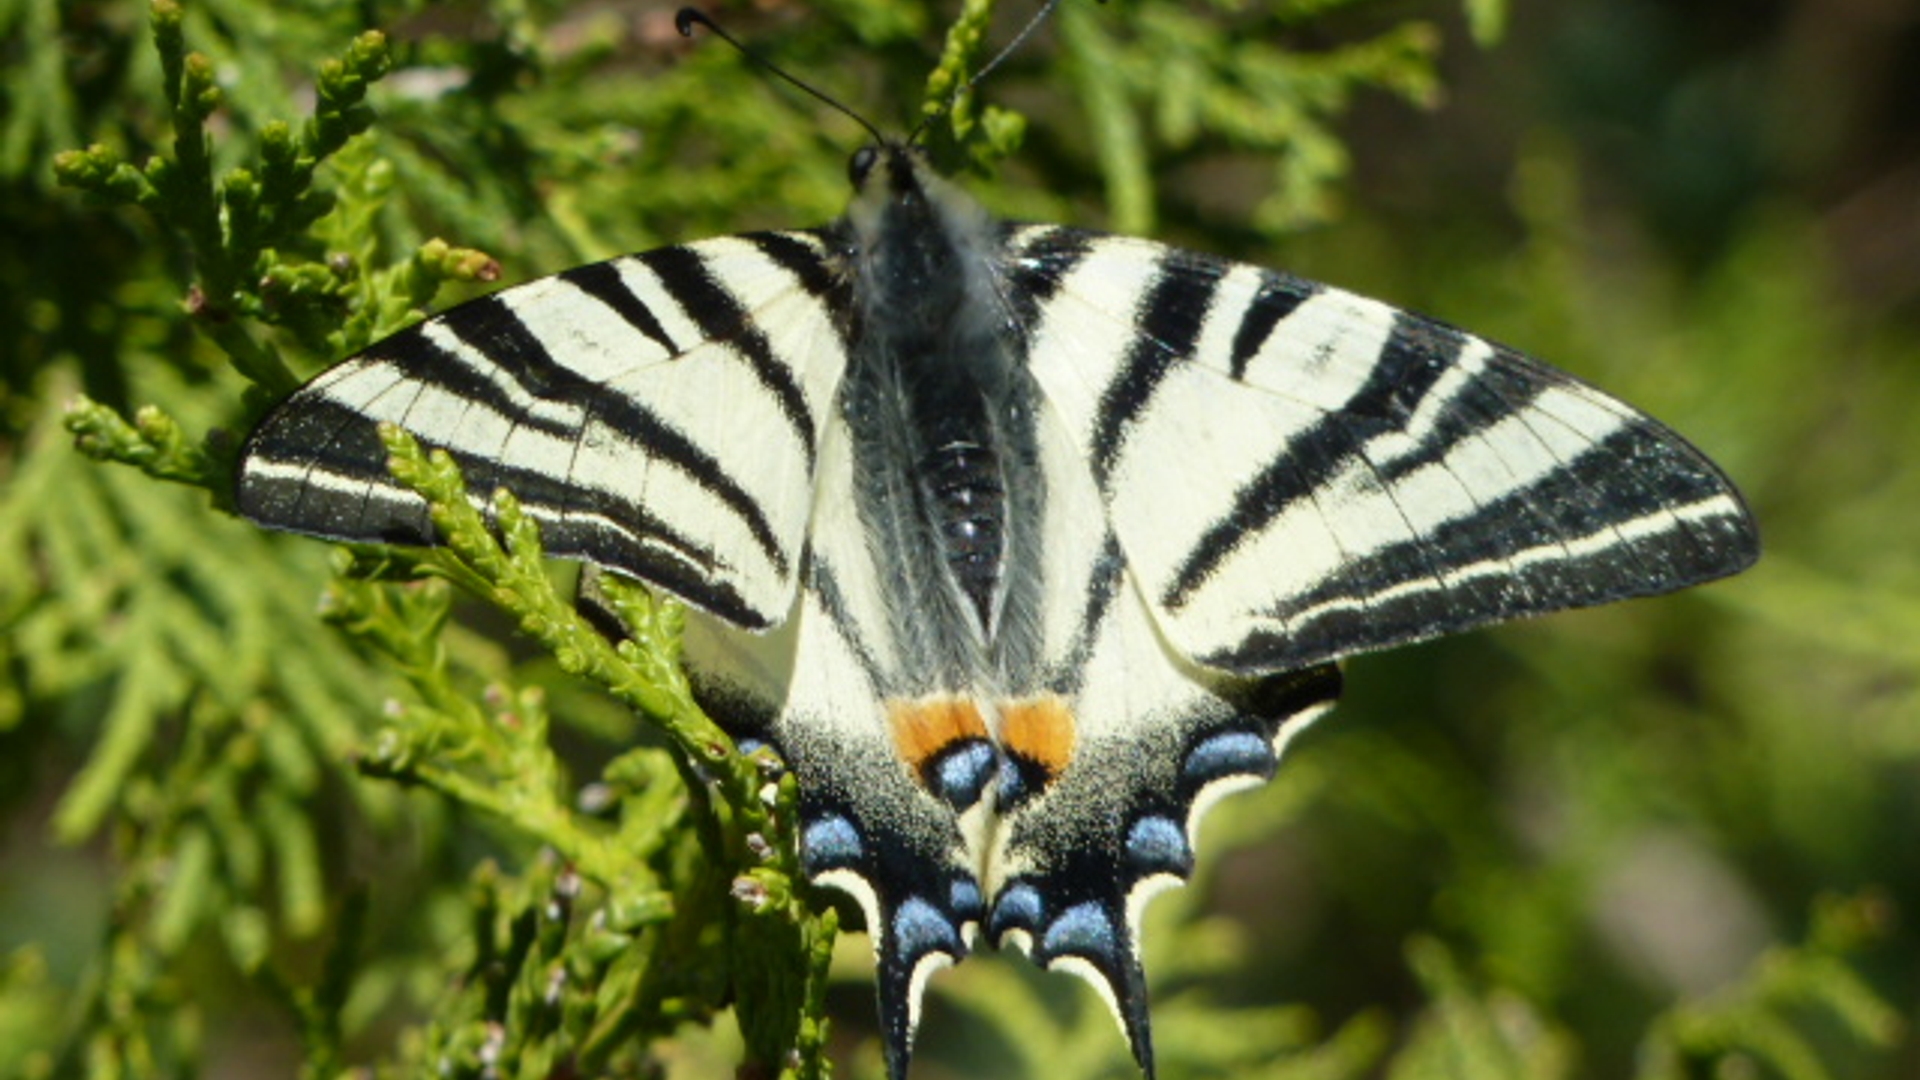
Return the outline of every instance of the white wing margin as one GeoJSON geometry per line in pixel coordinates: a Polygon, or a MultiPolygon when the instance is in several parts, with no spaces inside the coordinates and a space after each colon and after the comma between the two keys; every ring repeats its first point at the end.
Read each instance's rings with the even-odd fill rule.
{"type": "Polygon", "coordinates": [[[824,240],[813,232],[786,232],[719,238],[589,265],[474,300],[393,336],[315,378],[268,414],[243,446],[235,501],[243,515],[272,527],[348,541],[429,544],[436,538],[423,500],[391,479],[375,426],[389,421],[455,456],[480,507],[497,487],[510,489],[539,521],[549,553],[586,559],[661,586],[697,607],[754,630],[777,624],[791,609],[809,518],[816,453],[847,358],[846,343],[832,314],[837,286],[824,240]]]}
{"type": "Polygon", "coordinates": [[[1007,294],[1031,305],[1030,369],[1092,467],[1126,558],[1172,642],[1204,665],[1245,674],[1283,670],[1525,615],[1663,592],[1740,571],[1758,556],[1756,527],[1736,491],[1710,461],[1658,422],[1555,369],[1446,325],[1291,276],[1140,241],[1047,226],[1017,232],[1010,245],[1007,294]]]}

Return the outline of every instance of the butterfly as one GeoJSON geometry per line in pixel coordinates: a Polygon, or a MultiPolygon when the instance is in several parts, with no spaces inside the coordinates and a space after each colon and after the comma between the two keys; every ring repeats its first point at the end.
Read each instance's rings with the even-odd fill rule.
{"type": "Polygon", "coordinates": [[[388,421],[454,456],[481,511],[495,488],[510,489],[540,526],[547,551],[653,585],[690,607],[683,654],[698,701],[734,736],[772,745],[798,779],[802,866],[811,879],[853,898],[872,937],[889,1074],[904,1078],[926,978],[985,940],[1086,979],[1111,1007],[1148,1074],[1153,1058],[1138,940],[1146,901],[1192,875],[1196,822],[1218,796],[1268,780],[1287,742],[1337,700],[1341,658],[1524,616],[1664,592],[1738,572],[1758,557],[1757,529],[1739,494],[1715,465],[1670,429],[1565,373],[1459,329],[1296,276],[1135,238],[997,219],[931,169],[913,142],[878,141],[853,155],[851,207],[830,226],[706,239],[580,267],[460,305],[366,349],[304,385],[260,421],[240,452],[236,506],[260,525],[339,540],[427,545],[439,540],[422,498],[390,477],[377,425],[388,421]]]}

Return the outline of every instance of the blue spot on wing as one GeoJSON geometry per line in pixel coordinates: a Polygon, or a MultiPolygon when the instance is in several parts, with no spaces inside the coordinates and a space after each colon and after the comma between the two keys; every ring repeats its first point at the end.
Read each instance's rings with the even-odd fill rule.
{"type": "Polygon", "coordinates": [[[929,781],[941,798],[957,810],[963,811],[977,802],[989,778],[994,774],[998,756],[992,745],[982,740],[967,742],[942,755],[933,766],[929,781]]]}
{"type": "Polygon", "coordinates": [[[1074,955],[1110,962],[1117,960],[1124,951],[1123,943],[1105,909],[1096,902],[1085,902],[1068,909],[1048,926],[1042,942],[1042,956],[1074,955]]]}
{"type": "Polygon", "coordinates": [[[945,912],[920,897],[910,897],[899,905],[892,919],[895,947],[909,967],[930,952],[949,952],[957,959],[964,951],[956,925],[945,912]]]}
{"type": "Polygon", "coordinates": [[[857,827],[847,818],[836,814],[823,817],[806,824],[802,836],[803,867],[811,875],[830,869],[848,867],[857,864],[865,852],[857,827]]]}
{"type": "Polygon", "coordinates": [[[1203,785],[1209,782],[1235,775],[1270,776],[1275,766],[1275,757],[1270,743],[1259,735],[1243,731],[1229,731],[1209,737],[1192,748],[1182,765],[1182,778],[1190,782],[1203,785]]]}
{"type": "Polygon", "coordinates": [[[1004,887],[995,901],[989,922],[989,936],[996,941],[1010,930],[1022,930],[1032,933],[1038,929],[1044,914],[1044,905],[1038,889],[1026,882],[1016,882],[1004,887]]]}
{"type": "Polygon", "coordinates": [[[1155,815],[1139,818],[1130,829],[1126,841],[1126,853],[1132,869],[1138,878],[1157,874],[1174,874],[1184,877],[1191,873],[1193,866],[1193,853],[1183,826],[1168,817],[1155,815]]]}
{"type": "Polygon", "coordinates": [[[997,811],[1003,813],[1023,802],[1030,794],[1024,774],[1016,761],[1010,756],[1002,759],[999,766],[996,789],[997,811]]]}
{"type": "Polygon", "coordinates": [[[957,878],[950,884],[949,895],[949,904],[955,918],[962,922],[980,920],[984,911],[984,903],[978,884],[970,878],[957,878]]]}

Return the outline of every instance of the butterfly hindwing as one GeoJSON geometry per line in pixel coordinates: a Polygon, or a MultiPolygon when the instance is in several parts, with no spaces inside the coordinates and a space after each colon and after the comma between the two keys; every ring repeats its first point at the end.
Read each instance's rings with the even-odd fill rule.
{"type": "Polygon", "coordinates": [[[1034,372],[1094,468],[1126,556],[1171,639],[1202,665],[1250,674],[1290,668],[1521,616],[1666,591],[1739,570],[1757,551],[1744,505],[1716,466],[1669,429],[1577,380],[1483,339],[1362,297],[1269,270],[1218,260],[1143,240],[1035,226],[1016,238],[1009,258],[1015,290],[1047,296],[1033,331],[1034,372]]]}
{"type": "Polygon", "coordinates": [[[236,498],[242,513],[264,524],[341,540],[425,544],[437,540],[423,499],[391,478],[375,425],[389,421],[455,457],[480,508],[496,487],[511,489],[541,526],[547,551],[624,571],[743,626],[768,627],[788,611],[802,558],[817,447],[847,357],[827,296],[835,288],[819,234],[798,232],[721,238],[593,264],[477,299],[389,338],[312,380],[262,422],[244,446],[236,498]]]}

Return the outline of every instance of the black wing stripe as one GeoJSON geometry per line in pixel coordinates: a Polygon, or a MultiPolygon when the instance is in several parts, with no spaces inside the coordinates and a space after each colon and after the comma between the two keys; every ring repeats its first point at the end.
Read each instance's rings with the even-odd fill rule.
{"type": "MultiPolygon", "coordinates": [[[[494,359],[483,351],[491,342],[513,337],[506,325],[519,323],[512,313],[488,297],[454,310],[444,323],[427,323],[396,335],[363,353],[353,376],[359,377],[373,361],[394,372],[395,380],[422,384],[560,437],[573,432],[579,413],[577,405],[567,398],[551,398],[571,419],[562,419],[532,411],[543,394],[553,394],[554,379],[566,380],[570,374],[537,355],[519,351],[507,363],[478,365],[456,345],[479,349],[487,362],[494,359]],[[517,396],[490,374],[497,370],[522,392],[517,396]],[[453,333],[455,341],[444,341],[437,336],[443,327],[453,333]],[[536,372],[527,365],[545,362],[548,369],[536,372]]],[[[312,388],[319,395],[332,397],[332,382],[312,388]]],[[[512,349],[524,344],[523,337],[512,349]]]]}
{"type": "Polygon", "coordinates": [[[1189,358],[1210,311],[1219,285],[1219,264],[1165,265],[1142,297],[1134,314],[1138,335],[1117,372],[1104,389],[1096,427],[1090,441],[1096,477],[1104,484],[1109,476],[1129,425],[1148,408],[1156,389],[1176,364],[1189,358]]]}
{"type": "Polygon", "coordinates": [[[1234,336],[1229,361],[1229,374],[1237,381],[1244,378],[1248,364],[1261,352],[1275,328],[1302,304],[1320,291],[1320,285],[1281,274],[1263,274],[1260,292],[1247,307],[1234,336]]]}
{"type": "Polygon", "coordinates": [[[321,398],[297,413],[280,413],[253,435],[243,451],[243,464],[236,491],[236,507],[245,515],[263,523],[327,537],[416,544],[432,542],[434,533],[422,499],[403,511],[394,507],[384,514],[370,514],[367,485],[394,487],[386,468],[386,453],[373,425],[353,409],[321,398]]]}
{"type": "Polygon", "coordinates": [[[1009,310],[1011,325],[1024,329],[1036,328],[1042,323],[1041,312],[1052,299],[1065,279],[1096,247],[1099,235],[1078,230],[1055,227],[1009,227],[1006,239],[1018,247],[1010,262],[1008,286],[1003,299],[1009,310]]]}
{"type": "Polygon", "coordinates": [[[684,351],[643,301],[626,284],[619,268],[622,260],[611,260],[579,267],[557,276],[600,302],[617,314],[638,332],[659,344],[668,356],[678,356],[684,351]]]}
{"type": "Polygon", "coordinates": [[[836,302],[836,298],[846,296],[849,286],[844,278],[835,276],[823,258],[823,237],[817,233],[779,232],[762,232],[742,235],[740,239],[751,243],[770,261],[790,272],[807,293],[825,302],[835,310],[840,310],[845,304],[836,302]]]}
{"type": "Polygon", "coordinates": [[[835,627],[864,673],[877,683],[888,669],[880,660],[866,634],[862,632],[861,622],[853,617],[836,568],[822,553],[815,551],[810,560],[806,586],[828,617],[828,622],[835,627]]]}
{"type": "MultiPolygon", "coordinates": [[[[762,553],[783,578],[790,572],[792,557],[783,547],[763,507],[713,455],[689,439],[686,435],[628,396],[610,397],[596,403],[596,414],[606,425],[636,445],[635,450],[672,464],[695,482],[704,491],[732,511],[746,527],[762,553]]],[[[752,468],[752,462],[740,462],[742,468],[752,468]]]]}
{"type": "Polygon", "coordinates": [[[1160,604],[1173,611],[1185,605],[1193,593],[1210,580],[1220,564],[1277,519],[1283,512],[1313,498],[1315,492],[1325,485],[1340,467],[1342,459],[1327,443],[1339,446],[1340,430],[1335,427],[1317,436],[1312,432],[1293,442],[1235,494],[1233,505],[1204,532],[1161,592],[1160,604]]]}
{"type": "MultiPolygon", "coordinates": [[[[509,376],[533,398],[564,401],[579,401],[581,390],[589,384],[574,370],[556,361],[538,335],[502,300],[500,293],[472,301],[427,326],[444,328],[488,360],[498,370],[509,376]]],[[[438,365],[432,372],[411,367],[408,374],[438,382],[436,376],[444,365],[438,365]]],[[[524,404],[513,412],[525,412],[524,404]]]]}
{"type": "Polygon", "coordinates": [[[1073,638],[1059,654],[1048,673],[1041,681],[1057,694],[1074,695],[1082,691],[1101,628],[1105,625],[1111,609],[1127,586],[1123,574],[1125,563],[1117,538],[1109,532],[1098,558],[1094,560],[1080,589],[1082,608],[1073,638]]]}
{"type": "Polygon", "coordinates": [[[1355,417],[1397,428],[1404,427],[1445,372],[1458,363],[1470,337],[1457,330],[1401,311],[1395,313],[1393,328],[1364,385],[1349,399],[1345,411],[1355,417]]]}
{"type": "Polygon", "coordinates": [[[707,339],[728,342],[739,351],[762,386],[776,399],[805,455],[809,472],[815,463],[817,449],[814,417],[791,367],[775,355],[766,336],[732,294],[716,280],[701,255],[689,247],[667,247],[639,256],[654,272],[662,284],[707,339]]]}

